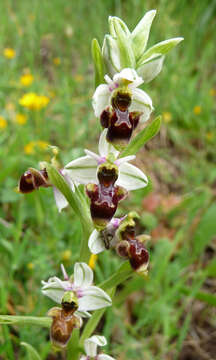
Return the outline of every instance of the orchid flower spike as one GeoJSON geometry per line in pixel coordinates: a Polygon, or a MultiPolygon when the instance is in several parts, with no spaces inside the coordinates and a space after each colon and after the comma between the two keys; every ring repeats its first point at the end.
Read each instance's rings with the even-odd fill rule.
{"type": "Polygon", "coordinates": [[[111,298],[103,290],[98,287],[92,285],[93,281],[93,272],[91,268],[86,264],[81,262],[82,263],[75,263],[73,276],[69,277],[66,272],[62,264],[61,267],[63,274],[64,279],[63,281],[57,277],[51,277],[47,282],[42,280],[42,293],[50,298],[54,301],[60,304],[65,300],[65,293],[70,293],[77,298],[78,307],[75,315],[83,317],[88,317],[92,316],[87,312],[103,308],[107,306],[111,306],[112,302],[111,298]]]}
{"type": "Polygon", "coordinates": [[[97,355],[97,346],[105,346],[107,343],[106,338],[103,336],[95,335],[85,340],[84,344],[84,348],[86,353],[86,357],[85,355],[80,358],[80,360],[94,360],[115,360],[114,358],[110,356],[105,354],[101,354],[97,355]]]}
{"type": "Polygon", "coordinates": [[[63,175],[68,177],[66,178],[71,180],[70,181],[79,183],[83,184],[87,184],[91,183],[98,184],[97,172],[100,165],[108,162],[114,164],[118,169],[118,178],[114,185],[119,186],[124,188],[129,191],[145,187],[148,183],[148,180],[146,176],[140,169],[133,165],[128,162],[135,159],[135,155],[133,155],[121,158],[118,158],[119,152],[110,144],[106,140],[107,129],[104,129],[100,136],[98,149],[99,155],[95,153],[85,149],[86,156],[84,156],[72,161],[66,165],[63,171],[63,175]]]}
{"type": "Polygon", "coordinates": [[[142,122],[147,121],[153,109],[152,101],[148,94],[142,90],[138,88],[144,81],[136,72],[133,68],[124,68],[121,72],[114,75],[113,80],[106,74],[105,77],[106,84],[102,84],[97,87],[93,96],[93,106],[96,117],[100,117],[105,109],[111,106],[116,109],[116,108],[123,112],[127,110],[130,112],[141,112],[141,117],[140,119],[142,122]]]}

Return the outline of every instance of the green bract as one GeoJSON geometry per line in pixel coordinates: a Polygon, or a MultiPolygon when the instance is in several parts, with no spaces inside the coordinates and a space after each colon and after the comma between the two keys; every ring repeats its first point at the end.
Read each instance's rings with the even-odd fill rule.
{"type": "Polygon", "coordinates": [[[96,78],[99,79],[99,73],[98,69],[102,68],[101,62],[102,58],[106,69],[106,73],[111,77],[125,68],[129,67],[135,69],[145,82],[148,82],[158,75],[162,68],[165,54],[166,54],[174,47],[184,39],[179,37],[166,40],[159,43],[146,50],[146,48],[149,36],[151,25],[156,13],[156,10],[151,10],[145,14],[132,32],[130,32],[126,24],[118,17],[109,17],[109,25],[110,35],[105,35],[102,50],[102,57],[98,58],[94,54],[93,58],[96,71],[96,78]]]}

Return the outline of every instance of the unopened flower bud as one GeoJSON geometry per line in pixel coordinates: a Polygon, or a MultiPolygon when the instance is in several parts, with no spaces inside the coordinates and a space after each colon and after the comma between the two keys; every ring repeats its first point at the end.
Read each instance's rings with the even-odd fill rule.
{"type": "Polygon", "coordinates": [[[48,175],[46,169],[40,170],[35,169],[33,168],[29,168],[21,177],[19,183],[19,191],[22,193],[29,193],[39,188],[40,186],[47,187],[51,186],[51,185],[48,180],[48,175]]]}

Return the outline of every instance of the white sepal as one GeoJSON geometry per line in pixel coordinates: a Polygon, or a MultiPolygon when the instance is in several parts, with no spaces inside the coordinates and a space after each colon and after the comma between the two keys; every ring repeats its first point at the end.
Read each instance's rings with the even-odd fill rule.
{"type": "Polygon", "coordinates": [[[106,307],[107,306],[111,306],[112,302],[112,301],[109,295],[104,292],[103,290],[98,287],[94,286],[89,286],[84,289],[82,289],[82,296],[79,300],[79,310],[82,311],[90,311],[95,310],[106,307]]]}
{"type": "Polygon", "coordinates": [[[50,298],[54,301],[60,304],[62,300],[63,296],[65,292],[66,291],[71,289],[71,283],[68,281],[62,281],[58,278],[57,277],[53,277],[49,279],[48,282],[42,281],[42,285],[43,285],[42,289],[42,293],[50,298]]]}
{"type": "Polygon", "coordinates": [[[61,212],[63,208],[67,207],[68,203],[66,199],[62,193],[55,187],[53,186],[54,197],[55,199],[56,205],[58,209],[59,212],[61,212]]]}
{"type": "Polygon", "coordinates": [[[106,84],[102,84],[97,87],[93,96],[92,103],[95,114],[96,117],[100,117],[100,116],[104,109],[105,110],[108,105],[109,107],[109,103],[110,93],[109,88],[106,84]]]}
{"type": "Polygon", "coordinates": [[[95,228],[91,234],[88,241],[88,246],[92,254],[97,254],[105,250],[105,246],[100,234],[100,232],[98,232],[95,228]]]}
{"type": "Polygon", "coordinates": [[[123,163],[119,168],[119,177],[116,183],[117,185],[121,186],[130,191],[131,190],[139,189],[144,187],[148,184],[148,180],[146,176],[140,169],[133,165],[128,163],[123,163]]]}
{"type": "Polygon", "coordinates": [[[76,315],[83,318],[90,318],[91,316],[91,314],[89,312],[85,311],[79,311],[79,310],[75,312],[75,316],[76,315]]]}
{"type": "Polygon", "coordinates": [[[62,170],[63,175],[68,177],[72,180],[82,184],[87,184],[91,182],[95,182],[96,180],[96,175],[97,163],[95,159],[90,156],[84,156],[72,161],[66,165],[63,171],[62,170]]]}
{"type": "Polygon", "coordinates": [[[82,288],[84,288],[90,286],[93,282],[93,272],[91,268],[85,263],[81,262],[77,263],[75,263],[74,270],[74,283],[75,287],[82,288]]]}
{"type": "Polygon", "coordinates": [[[101,354],[97,356],[97,360],[116,360],[114,358],[108,355],[104,354],[101,354]]]}
{"type": "Polygon", "coordinates": [[[95,357],[97,354],[97,346],[105,346],[107,343],[106,338],[103,336],[95,335],[90,338],[89,338],[84,341],[84,346],[86,354],[90,357],[95,357]]]}
{"type": "Polygon", "coordinates": [[[147,121],[153,109],[152,102],[152,101],[148,94],[142,90],[137,88],[133,90],[132,97],[132,103],[130,107],[130,111],[138,111],[142,112],[142,116],[140,120],[140,122],[142,122],[147,121]]]}
{"type": "Polygon", "coordinates": [[[107,133],[107,129],[104,129],[100,136],[98,148],[99,153],[101,157],[107,157],[111,152],[115,157],[115,158],[119,155],[119,151],[114,148],[108,141],[107,143],[106,137],[107,133]]]}

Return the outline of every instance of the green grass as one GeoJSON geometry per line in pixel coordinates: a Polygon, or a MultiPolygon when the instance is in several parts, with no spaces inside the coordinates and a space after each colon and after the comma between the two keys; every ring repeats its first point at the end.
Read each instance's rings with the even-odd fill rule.
{"type": "MultiPolygon", "coordinates": [[[[36,148],[34,154],[25,154],[24,147],[32,141],[42,140],[60,148],[60,161],[64,164],[83,154],[83,148],[96,150],[100,126],[93,114],[90,100],[94,90],[91,54],[91,38],[97,37],[101,44],[104,34],[108,31],[107,20],[108,15],[121,16],[131,29],[146,11],[155,8],[158,12],[152,27],[149,45],[170,37],[183,36],[185,41],[166,57],[164,69],[156,79],[143,87],[152,97],[155,109],[154,117],[169,111],[171,122],[163,122],[160,134],[139,153],[137,162],[152,179],[152,185],[147,189],[133,192],[127,201],[122,203],[119,213],[134,209],[142,216],[138,225],[140,232],[144,230],[153,234],[153,240],[147,244],[151,254],[151,262],[149,275],[145,282],[137,276],[118,289],[113,308],[107,311],[98,328],[109,340],[107,348],[116,359],[143,359],[148,360],[177,359],[190,329],[195,304],[199,301],[205,303],[206,320],[212,327],[215,320],[210,309],[216,303],[211,289],[206,284],[206,279],[214,278],[216,273],[215,261],[208,256],[207,247],[216,254],[210,244],[216,233],[215,217],[216,213],[214,188],[216,179],[215,162],[216,133],[215,129],[216,95],[215,52],[215,1],[195,1],[177,0],[143,1],[139,0],[117,1],[65,1],[59,0],[47,1],[25,0],[17,2],[10,0],[1,0],[0,5],[1,30],[0,35],[0,115],[7,120],[7,127],[0,130],[0,249],[2,256],[0,271],[0,314],[7,314],[44,316],[53,303],[40,293],[40,280],[60,273],[59,265],[62,261],[70,272],[79,256],[81,229],[79,221],[69,208],[58,215],[51,189],[42,189],[25,197],[15,191],[20,175],[30,166],[38,167],[38,162],[51,159],[49,151],[36,148]],[[24,92],[33,92],[51,97],[47,108],[37,113],[23,109],[18,102],[24,92]],[[26,88],[21,85],[19,80],[26,68],[35,76],[32,85],[26,88]],[[151,204],[150,194],[160,193],[162,198],[152,213],[142,198],[147,195],[147,203],[151,204]],[[180,198],[178,204],[167,209],[164,203],[171,193],[180,198]],[[13,121],[16,113],[27,114],[27,123],[22,126],[13,121]],[[16,50],[16,57],[10,60],[1,55],[7,46],[16,50]],[[65,250],[71,250],[70,258],[65,261],[65,250]],[[200,106],[200,114],[194,114],[194,106],[200,106]],[[53,61],[57,56],[61,61],[57,67],[53,61]]],[[[30,329],[24,326],[2,326],[0,330],[0,357],[11,360],[17,358],[28,359],[25,348],[20,346],[21,342],[30,343],[45,360],[51,351],[48,340],[48,331],[34,326],[30,329]]],[[[121,262],[114,253],[106,252],[100,255],[95,271],[98,284],[111,275],[121,262]]]]}

